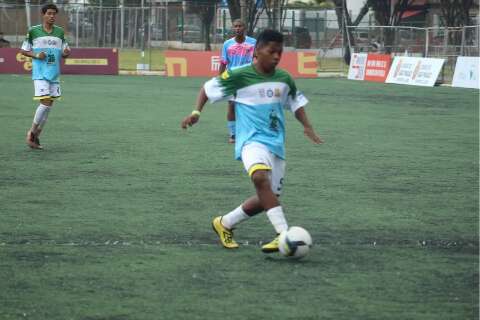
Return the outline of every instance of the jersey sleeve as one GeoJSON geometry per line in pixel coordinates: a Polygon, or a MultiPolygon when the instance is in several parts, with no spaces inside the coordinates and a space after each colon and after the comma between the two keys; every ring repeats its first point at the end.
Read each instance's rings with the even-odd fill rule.
{"type": "Polygon", "coordinates": [[[289,76],[288,79],[288,84],[290,88],[290,91],[287,97],[287,99],[285,107],[286,108],[290,110],[294,113],[297,110],[302,107],[304,107],[308,104],[308,100],[301,91],[297,90],[296,85],[293,79],[289,76]]]}
{"type": "Polygon", "coordinates": [[[26,36],[26,37],[23,42],[21,48],[21,50],[27,51],[31,51],[32,49],[32,38],[30,30],[29,31],[26,36]]]}
{"type": "Polygon", "coordinates": [[[62,38],[61,36],[62,42],[62,51],[66,49],[70,49],[69,45],[66,38],[65,39],[65,35],[63,31],[62,33],[62,38]]]}
{"type": "Polygon", "coordinates": [[[220,101],[233,99],[234,96],[238,88],[238,77],[237,73],[227,70],[217,77],[213,78],[205,83],[204,87],[206,94],[208,98],[212,103],[220,101]]]}
{"type": "Polygon", "coordinates": [[[225,65],[228,65],[228,56],[227,47],[226,43],[224,43],[222,49],[221,58],[220,62],[225,65]]]}

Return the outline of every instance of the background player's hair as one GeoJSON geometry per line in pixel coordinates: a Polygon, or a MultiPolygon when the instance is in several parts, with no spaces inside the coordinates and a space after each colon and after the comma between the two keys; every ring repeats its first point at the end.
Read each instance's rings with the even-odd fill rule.
{"type": "Polygon", "coordinates": [[[257,40],[256,47],[259,47],[264,45],[268,43],[268,42],[272,42],[283,43],[283,34],[275,30],[269,29],[265,29],[258,35],[257,40]]]}
{"type": "Polygon", "coordinates": [[[55,4],[51,3],[47,4],[44,4],[46,5],[42,6],[41,10],[42,14],[44,14],[50,9],[55,10],[58,14],[58,8],[55,4]]]}

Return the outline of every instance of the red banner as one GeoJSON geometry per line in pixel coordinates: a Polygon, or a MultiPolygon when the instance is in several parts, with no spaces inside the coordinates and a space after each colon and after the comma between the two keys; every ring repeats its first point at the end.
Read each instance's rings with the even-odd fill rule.
{"type": "MultiPolygon", "coordinates": [[[[114,75],[118,75],[118,53],[117,49],[83,49],[73,48],[69,57],[62,60],[61,69],[62,74],[85,74],[114,75]]],[[[20,50],[15,48],[0,48],[0,73],[23,74],[27,74],[31,72],[32,64],[31,59],[20,54],[20,50]]]]}
{"type": "MultiPolygon", "coordinates": [[[[170,77],[212,77],[218,75],[220,66],[220,56],[219,52],[176,51],[165,51],[165,67],[166,75],[170,77]]],[[[315,53],[309,52],[284,52],[280,63],[278,67],[285,69],[295,78],[312,78],[317,77],[317,58],[315,53]]]]}
{"type": "Polygon", "coordinates": [[[387,78],[391,63],[391,59],[390,55],[372,54],[369,53],[367,57],[367,61],[366,63],[364,80],[367,81],[380,82],[384,83],[387,78]]]}

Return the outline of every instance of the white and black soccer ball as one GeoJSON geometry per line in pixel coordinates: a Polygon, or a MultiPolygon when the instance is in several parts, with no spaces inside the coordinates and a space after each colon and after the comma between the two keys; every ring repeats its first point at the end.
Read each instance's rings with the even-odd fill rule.
{"type": "Polygon", "coordinates": [[[281,254],[285,256],[290,258],[299,259],[307,255],[309,251],[312,246],[312,239],[308,231],[301,227],[294,226],[285,231],[282,232],[279,237],[279,250],[281,254]]]}

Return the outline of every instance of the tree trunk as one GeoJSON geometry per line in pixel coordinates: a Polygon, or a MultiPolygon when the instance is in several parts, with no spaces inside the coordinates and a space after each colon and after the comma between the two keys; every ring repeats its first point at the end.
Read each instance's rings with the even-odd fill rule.
{"type": "Polygon", "coordinates": [[[227,2],[229,10],[232,23],[233,23],[234,20],[242,18],[241,17],[241,13],[240,2],[237,0],[227,0],[227,2]]]}

